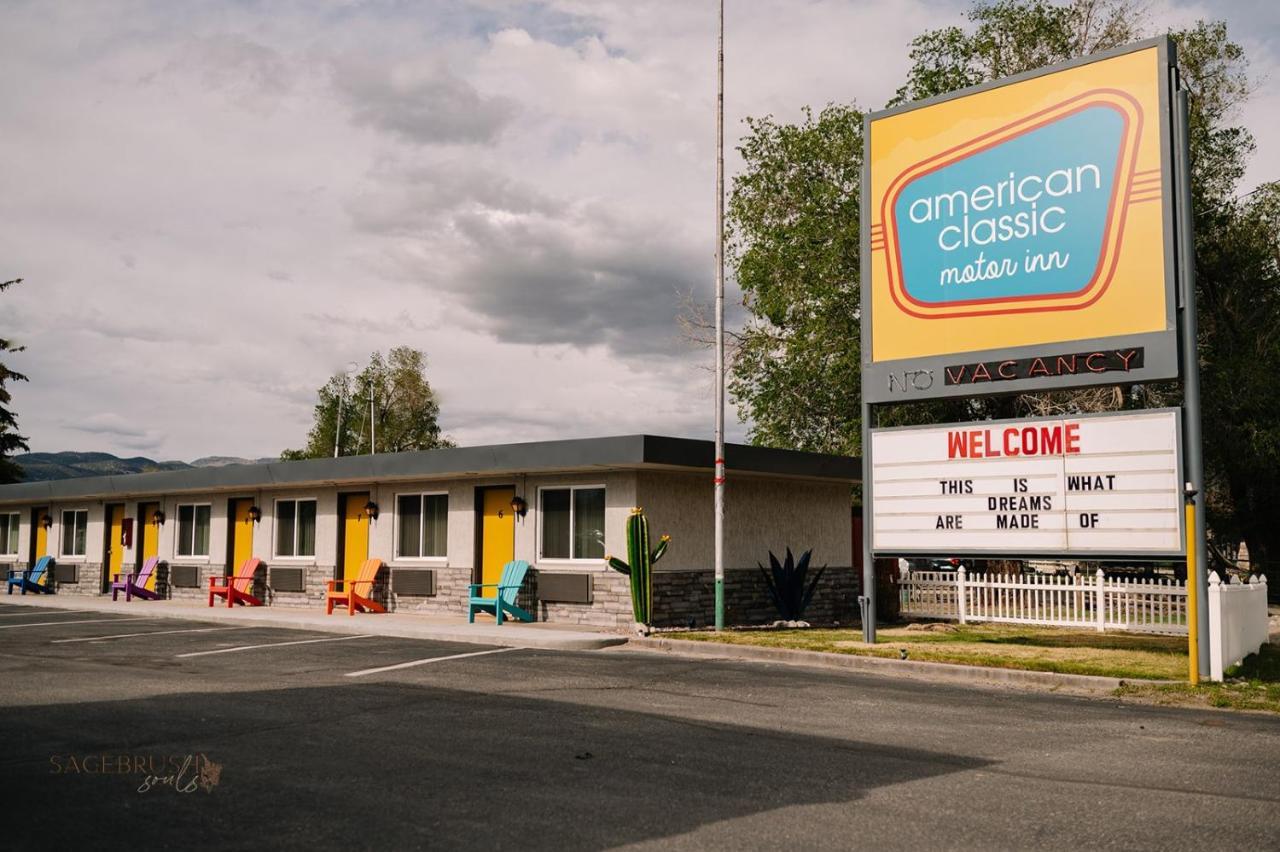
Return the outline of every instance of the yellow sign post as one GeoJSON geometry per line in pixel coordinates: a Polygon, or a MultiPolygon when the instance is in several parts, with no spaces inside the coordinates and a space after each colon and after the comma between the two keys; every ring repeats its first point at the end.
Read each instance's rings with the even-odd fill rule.
{"type": "Polygon", "coordinates": [[[1199,666],[1198,599],[1198,585],[1194,580],[1196,573],[1195,518],[1195,503],[1189,501],[1185,507],[1186,555],[1187,565],[1187,615],[1188,631],[1189,683],[1194,686],[1199,684],[1200,676],[1199,666]]]}

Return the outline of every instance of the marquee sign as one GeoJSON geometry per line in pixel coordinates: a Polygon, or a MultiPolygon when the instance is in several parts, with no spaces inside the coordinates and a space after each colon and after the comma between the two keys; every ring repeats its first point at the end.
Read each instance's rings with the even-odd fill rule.
{"type": "Polygon", "coordinates": [[[1173,378],[1177,377],[1171,187],[1168,42],[1163,38],[867,117],[863,189],[863,395],[873,403],[1173,378]]]}
{"type": "Polygon", "coordinates": [[[873,552],[895,555],[921,553],[949,556],[969,554],[1184,557],[1184,542],[1179,411],[1162,410],[1077,417],[974,422],[918,428],[872,430],[873,552]]]}

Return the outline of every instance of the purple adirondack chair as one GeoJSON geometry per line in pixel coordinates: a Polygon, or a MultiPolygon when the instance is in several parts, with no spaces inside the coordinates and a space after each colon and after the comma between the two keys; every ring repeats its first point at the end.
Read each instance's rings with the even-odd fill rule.
{"type": "Polygon", "coordinates": [[[134,596],[148,600],[154,600],[160,598],[159,594],[146,588],[147,583],[157,568],[158,562],[158,556],[147,559],[140,571],[116,574],[111,584],[112,601],[118,600],[118,595],[122,590],[125,594],[126,601],[131,601],[134,596]]]}

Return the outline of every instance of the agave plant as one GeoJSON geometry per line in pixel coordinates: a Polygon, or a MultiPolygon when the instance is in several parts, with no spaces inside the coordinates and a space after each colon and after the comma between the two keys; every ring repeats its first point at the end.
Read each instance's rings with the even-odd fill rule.
{"type": "Polygon", "coordinates": [[[765,580],[770,596],[783,621],[800,621],[816,590],[819,581],[827,566],[820,567],[806,587],[806,581],[812,550],[805,551],[797,562],[788,546],[784,561],[780,563],[771,550],[768,555],[772,571],[766,571],[763,565],[757,564],[765,580]]]}

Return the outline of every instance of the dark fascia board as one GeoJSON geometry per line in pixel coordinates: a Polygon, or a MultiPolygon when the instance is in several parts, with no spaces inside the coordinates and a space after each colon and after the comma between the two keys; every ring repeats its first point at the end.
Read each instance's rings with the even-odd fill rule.
{"type": "MultiPolygon", "coordinates": [[[[633,469],[652,468],[710,470],[714,465],[714,445],[711,441],[643,435],[622,436],[455,448],[426,451],[293,461],[21,483],[0,486],[0,504],[29,504],[80,499],[104,499],[189,493],[251,491],[262,489],[435,478],[564,471],[598,468],[633,469]]],[[[853,482],[860,480],[860,459],[849,457],[730,444],[726,446],[726,467],[731,472],[853,482]]]]}
{"type": "MultiPolygon", "coordinates": [[[[853,482],[861,480],[861,459],[852,457],[726,443],[725,452],[726,469],[730,474],[735,471],[801,478],[831,479],[853,482]]],[[[645,464],[702,469],[712,469],[714,465],[714,444],[710,441],[643,435],[645,443],[645,464]]]]}

